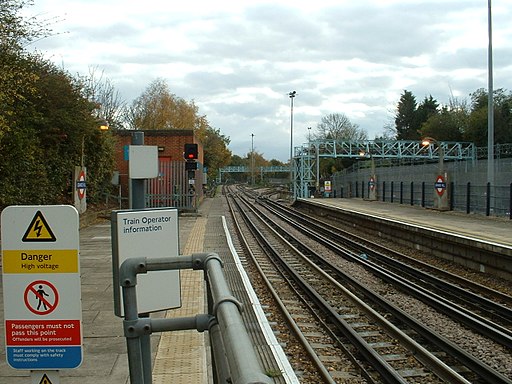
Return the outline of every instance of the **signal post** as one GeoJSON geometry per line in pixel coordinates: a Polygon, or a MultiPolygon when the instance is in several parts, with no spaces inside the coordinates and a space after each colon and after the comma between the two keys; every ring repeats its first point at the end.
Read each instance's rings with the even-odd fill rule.
{"type": "Polygon", "coordinates": [[[185,165],[185,172],[187,172],[188,188],[188,193],[190,201],[190,206],[195,208],[195,194],[196,190],[195,183],[195,172],[198,167],[197,161],[198,157],[198,145],[194,143],[186,143],[184,146],[184,158],[186,162],[185,165]]]}

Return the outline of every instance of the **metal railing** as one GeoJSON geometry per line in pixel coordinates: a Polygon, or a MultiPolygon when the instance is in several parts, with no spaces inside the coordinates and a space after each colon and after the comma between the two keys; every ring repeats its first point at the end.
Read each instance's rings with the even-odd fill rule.
{"type": "MultiPolygon", "coordinates": [[[[512,183],[508,186],[493,186],[489,183],[485,184],[474,184],[470,182],[463,184],[458,184],[450,182],[447,189],[449,196],[449,209],[464,212],[468,214],[482,214],[488,216],[507,217],[512,220],[512,183]]],[[[378,200],[385,202],[413,205],[432,208],[434,204],[434,186],[433,182],[395,181],[381,181],[375,187],[378,192],[378,200]]],[[[370,188],[368,180],[359,180],[347,184],[335,186],[331,197],[345,197],[368,198],[370,188]]]]}
{"type": "Polygon", "coordinates": [[[241,303],[231,294],[222,271],[222,262],[216,253],[197,253],[190,256],[181,255],[176,257],[156,258],[129,258],[121,264],[119,272],[125,317],[123,321],[124,331],[127,342],[128,358],[131,384],[150,384],[152,380],[150,348],[144,345],[144,341],[152,332],[158,332],[195,329],[199,332],[209,331],[215,368],[216,382],[221,383],[246,384],[271,384],[271,379],[264,374],[241,317],[241,303]],[[194,317],[154,319],[147,317],[139,317],[137,309],[137,297],[136,290],[138,274],[144,274],[150,271],[177,270],[182,269],[204,270],[208,288],[209,307],[212,313],[199,314],[194,317]]]}

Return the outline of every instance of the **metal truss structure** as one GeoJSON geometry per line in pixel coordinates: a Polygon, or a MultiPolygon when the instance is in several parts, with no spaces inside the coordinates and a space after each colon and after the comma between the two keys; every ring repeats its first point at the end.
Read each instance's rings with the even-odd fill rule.
{"type": "MultiPolygon", "coordinates": [[[[218,178],[217,182],[222,183],[222,178],[223,174],[236,173],[251,173],[251,167],[247,166],[228,166],[219,169],[218,178]]],[[[255,167],[255,171],[259,173],[262,177],[264,173],[290,173],[290,166],[269,166],[267,167],[255,167]]]]}
{"type": "Polygon", "coordinates": [[[476,148],[474,144],[469,142],[441,142],[424,146],[421,141],[379,141],[375,140],[353,141],[320,140],[322,141],[312,141],[299,147],[295,147],[293,162],[293,197],[309,197],[311,189],[319,190],[319,164],[321,158],[359,158],[363,157],[370,158],[392,159],[433,160],[439,159],[441,153],[444,160],[476,160],[476,148]]]}
{"type": "MultiPolygon", "coordinates": [[[[393,141],[377,140],[351,141],[319,140],[310,142],[294,148],[293,167],[293,181],[292,191],[294,198],[301,197],[309,197],[311,190],[319,190],[319,166],[321,158],[359,158],[363,157],[375,159],[410,159],[415,161],[438,160],[441,153],[444,160],[475,160],[477,156],[477,150],[474,144],[470,142],[436,142],[426,146],[420,141],[393,141]]],[[[247,166],[230,166],[219,169],[218,182],[222,182],[222,175],[228,173],[251,173],[251,168],[247,166]]],[[[289,173],[291,169],[287,166],[272,166],[268,167],[258,167],[254,170],[261,174],[268,173],[289,173]]]]}

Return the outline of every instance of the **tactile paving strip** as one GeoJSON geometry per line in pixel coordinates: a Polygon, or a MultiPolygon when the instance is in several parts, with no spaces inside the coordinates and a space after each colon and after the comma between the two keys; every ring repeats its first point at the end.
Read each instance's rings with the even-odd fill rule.
{"type": "MultiPolygon", "coordinates": [[[[175,384],[191,384],[195,383],[202,384],[207,383],[207,364],[204,334],[194,330],[184,331],[164,332],[161,336],[153,370],[153,384],[167,384],[171,382],[175,384]]],[[[194,316],[205,312],[205,299],[203,271],[184,270],[180,272],[181,286],[182,307],[178,309],[167,311],[166,318],[194,316]]],[[[206,218],[198,217],[187,241],[183,254],[188,255],[198,252],[202,252],[207,222],[206,218]]]]}

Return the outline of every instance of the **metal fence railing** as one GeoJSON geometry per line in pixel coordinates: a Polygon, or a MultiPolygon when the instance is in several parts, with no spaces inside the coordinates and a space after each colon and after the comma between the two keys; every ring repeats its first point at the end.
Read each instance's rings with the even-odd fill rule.
{"type": "MultiPolygon", "coordinates": [[[[445,169],[447,176],[447,187],[450,209],[468,213],[511,218],[512,204],[512,158],[495,159],[496,176],[494,183],[486,182],[487,160],[461,161],[445,163],[445,169]]],[[[435,196],[434,184],[437,173],[438,164],[434,162],[426,164],[409,164],[389,165],[375,168],[377,199],[381,201],[422,206],[428,208],[433,207],[435,196]]],[[[341,172],[332,176],[332,197],[353,197],[368,198],[369,191],[370,168],[359,167],[352,172],[341,172]]]]}
{"type": "Polygon", "coordinates": [[[169,161],[165,162],[161,161],[159,164],[159,176],[153,179],[149,179],[146,184],[145,198],[146,200],[146,207],[154,208],[155,207],[175,207],[182,210],[196,210],[199,201],[203,198],[203,173],[199,170],[203,167],[199,163],[200,169],[192,172],[186,170],[184,161],[169,161]]]}

